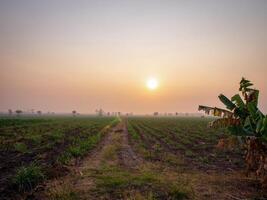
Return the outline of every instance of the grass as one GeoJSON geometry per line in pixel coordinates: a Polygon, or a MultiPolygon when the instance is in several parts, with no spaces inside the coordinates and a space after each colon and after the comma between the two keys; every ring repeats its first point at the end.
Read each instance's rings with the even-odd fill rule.
{"type": "Polygon", "coordinates": [[[171,153],[165,153],[164,157],[163,158],[164,162],[166,162],[173,166],[179,167],[178,166],[184,165],[184,160],[180,157],[182,156],[178,156],[171,153]]]}
{"type": "Polygon", "coordinates": [[[189,186],[181,183],[185,181],[183,181],[178,178],[174,180],[169,179],[167,175],[156,172],[149,168],[145,168],[133,173],[126,170],[117,166],[104,166],[99,170],[95,171],[91,176],[96,179],[96,188],[92,191],[98,195],[113,199],[120,198],[124,195],[128,197],[124,199],[136,199],[136,195],[138,195],[140,199],[186,199],[191,195],[189,195],[191,190],[189,186]]]}
{"type": "Polygon", "coordinates": [[[103,158],[106,160],[115,160],[117,155],[115,154],[117,153],[119,149],[117,145],[115,144],[107,146],[103,149],[103,158]]]}
{"type": "Polygon", "coordinates": [[[28,191],[32,189],[41,181],[45,178],[45,176],[41,168],[41,167],[34,163],[33,163],[28,166],[23,166],[17,169],[15,176],[13,178],[13,184],[17,187],[19,191],[28,191]]]}
{"type": "Polygon", "coordinates": [[[185,156],[191,157],[195,155],[191,150],[186,150],[185,152],[185,156]]]}
{"type": "MultiPolygon", "coordinates": [[[[104,129],[100,131],[96,134],[91,134],[84,138],[79,138],[75,137],[73,140],[73,144],[66,149],[58,158],[57,161],[62,164],[68,164],[72,158],[76,158],[85,156],[91,149],[95,148],[101,139],[105,132],[109,130],[109,129],[104,128],[104,129]]],[[[118,121],[112,121],[111,124],[113,124],[114,127],[114,123],[118,123],[118,121]]]]}
{"type": "Polygon", "coordinates": [[[103,149],[102,156],[104,159],[104,160],[108,161],[112,161],[117,159],[118,152],[121,150],[122,139],[120,134],[115,132],[115,133],[113,132],[111,136],[111,142],[110,144],[105,146],[103,149]]]}
{"type": "Polygon", "coordinates": [[[71,159],[74,158],[82,157],[88,153],[88,151],[94,148],[100,140],[101,138],[101,133],[96,134],[98,135],[92,135],[85,139],[80,139],[76,140],[75,144],[72,145],[58,157],[58,162],[62,164],[68,164],[71,159]]]}
{"type": "Polygon", "coordinates": [[[49,200],[78,200],[79,198],[77,194],[73,189],[71,185],[67,183],[62,184],[58,184],[56,181],[53,185],[54,186],[50,188],[47,195],[48,195],[49,200]]]}
{"type": "Polygon", "coordinates": [[[14,144],[14,149],[19,152],[21,153],[25,153],[28,152],[28,149],[26,144],[22,142],[18,142],[14,144]]]}
{"type": "Polygon", "coordinates": [[[140,138],[139,134],[135,131],[131,124],[127,124],[129,125],[126,127],[128,127],[128,131],[132,137],[135,141],[138,141],[140,138]]]}
{"type": "Polygon", "coordinates": [[[26,140],[30,140],[34,145],[39,145],[41,143],[42,139],[42,135],[36,134],[35,134],[29,133],[31,134],[27,134],[25,137],[26,140]]]}
{"type": "Polygon", "coordinates": [[[60,141],[64,136],[64,133],[63,133],[59,131],[55,131],[53,132],[49,132],[46,134],[50,140],[52,140],[56,142],[60,141]]]}

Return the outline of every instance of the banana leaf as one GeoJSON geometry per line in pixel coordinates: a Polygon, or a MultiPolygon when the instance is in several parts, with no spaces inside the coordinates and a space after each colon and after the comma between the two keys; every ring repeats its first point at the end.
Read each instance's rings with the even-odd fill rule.
{"type": "Polygon", "coordinates": [[[220,127],[238,126],[242,123],[241,122],[239,119],[231,118],[219,118],[221,119],[217,119],[209,123],[209,127],[215,128],[220,127]]]}
{"type": "Polygon", "coordinates": [[[248,116],[245,121],[243,127],[244,131],[248,133],[249,133],[253,132],[253,128],[250,120],[250,117],[248,116]]]}
{"type": "Polygon", "coordinates": [[[245,110],[247,109],[241,109],[237,107],[233,110],[234,115],[236,118],[240,118],[241,120],[245,121],[245,120],[248,115],[247,111],[245,110]]]}
{"type": "Polygon", "coordinates": [[[267,139],[267,114],[263,119],[262,126],[260,130],[260,133],[263,135],[261,136],[265,136],[267,139]]]}
{"type": "Polygon", "coordinates": [[[229,117],[233,116],[233,113],[227,110],[215,107],[210,107],[201,105],[200,104],[198,109],[199,111],[203,110],[206,114],[211,114],[215,116],[222,117],[222,116],[225,117],[229,117]]]}
{"type": "Polygon", "coordinates": [[[259,133],[263,125],[263,119],[261,119],[257,121],[256,129],[256,133],[259,133]]]}
{"type": "Polygon", "coordinates": [[[250,102],[248,103],[247,104],[247,108],[251,117],[254,122],[256,122],[258,114],[257,116],[257,110],[258,110],[254,102],[250,102]]]}
{"type": "Polygon", "coordinates": [[[247,136],[248,135],[247,132],[244,131],[242,125],[238,125],[240,126],[229,126],[228,129],[231,134],[238,136],[247,136]]]}
{"type": "Polygon", "coordinates": [[[251,82],[243,77],[242,78],[239,84],[241,85],[245,83],[248,83],[251,82]]]}
{"type": "Polygon", "coordinates": [[[253,89],[252,92],[253,90],[252,94],[251,98],[252,98],[251,102],[254,102],[256,107],[258,106],[258,100],[259,94],[259,90],[257,90],[253,89]]]}
{"type": "Polygon", "coordinates": [[[218,97],[221,101],[226,107],[228,109],[232,111],[235,107],[236,108],[235,104],[232,103],[227,97],[222,94],[221,93],[218,97]]]}
{"type": "Polygon", "coordinates": [[[246,136],[259,138],[263,141],[267,143],[267,115],[264,115],[258,108],[259,90],[253,89],[250,87],[254,85],[248,80],[243,77],[240,83],[239,91],[241,91],[244,98],[244,102],[239,94],[234,95],[231,100],[222,94],[219,95],[220,101],[225,105],[228,110],[225,110],[220,108],[203,106],[199,106],[199,110],[204,110],[206,114],[211,114],[215,116],[222,117],[224,118],[217,119],[209,123],[209,127],[228,127],[229,131],[233,134],[239,136],[246,136]]]}
{"type": "Polygon", "coordinates": [[[245,105],[242,99],[239,94],[234,95],[231,99],[231,101],[235,102],[235,103],[237,106],[238,107],[242,109],[246,108],[245,107],[245,105]]]}
{"type": "Polygon", "coordinates": [[[250,88],[247,88],[253,85],[249,80],[248,80],[244,78],[242,78],[240,82],[240,86],[239,91],[243,91],[245,92],[250,88]]]}
{"type": "Polygon", "coordinates": [[[244,89],[246,91],[250,89],[248,87],[253,86],[253,84],[249,82],[245,83],[244,82],[241,86],[242,90],[244,89]]]}

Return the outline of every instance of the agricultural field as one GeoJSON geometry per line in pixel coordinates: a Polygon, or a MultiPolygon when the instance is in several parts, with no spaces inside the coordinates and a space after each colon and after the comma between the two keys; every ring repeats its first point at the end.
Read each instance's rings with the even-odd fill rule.
{"type": "Polygon", "coordinates": [[[224,128],[214,129],[208,128],[207,124],[214,118],[186,117],[123,117],[119,118],[111,117],[76,117],[32,118],[8,118],[0,120],[1,162],[0,199],[50,199],[54,200],[87,199],[127,199],[131,200],[162,199],[266,199],[266,191],[262,190],[254,176],[245,176],[244,153],[237,139],[232,136],[224,128]],[[225,145],[217,145],[220,139],[226,140],[225,145]]]}
{"type": "Polygon", "coordinates": [[[103,130],[116,121],[116,119],[106,117],[102,118],[92,117],[41,117],[30,118],[24,117],[19,117],[15,118],[1,118],[0,121],[0,171],[0,199],[14,199],[17,193],[26,193],[33,190],[38,184],[48,179],[55,178],[67,174],[68,170],[65,166],[71,163],[73,159],[77,160],[83,157],[89,150],[94,148],[101,139],[103,130]]]}

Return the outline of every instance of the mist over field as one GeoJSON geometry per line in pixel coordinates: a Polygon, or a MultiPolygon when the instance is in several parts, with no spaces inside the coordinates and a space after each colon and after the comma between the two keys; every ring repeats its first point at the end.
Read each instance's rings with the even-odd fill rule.
{"type": "Polygon", "coordinates": [[[132,112],[141,114],[150,113],[155,111],[164,112],[196,112],[197,104],[207,104],[215,106],[221,106],[216,97],[222,92],[230,96],[234,94],[242,76],[252,81],[261,92],[260,101],[260,107],[266,112],[267,91],[266,72],[267,30],[266,25],[267,11],[267,3],[261,0],[251,1],[247,0],[228,2],[206,0],[202,2],[190,1],[85,1],[28,1],[2,1],[0,8],[1,35],[0,40],[0,91],[1,95],[0,110],[5,111],[9,109],[35,109],[58,112],[69,112],[74,109],[82,113],[93,113],[95,109],[101,107],[106,110],[111,111],[132,112]],[[151,77],[156,78],[158,82],[158,89],[152,92],[147,89],[146,82],[151,77]]]}

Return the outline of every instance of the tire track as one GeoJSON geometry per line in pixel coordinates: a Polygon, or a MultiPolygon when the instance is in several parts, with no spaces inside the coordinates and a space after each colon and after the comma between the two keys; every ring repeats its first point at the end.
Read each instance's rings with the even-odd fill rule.
{"type": "Polygon", "coordinates": [[[140,166],[143,161],[141,158],[136,155],[129,143],[129,136],[127,128],[127,121],[128,120],[124,119],[113,128],[107,132],[97,147],[82,160],[79,162],[78,166],[72,166],[71,173],[66,176],[56,180],[47,183],[45,187],[45,191],[43,196],[39,196],[35,199],[52,199],[55,197],[65,195],[64,193],[73,191],[74,193],[78,194],[79,199],[97,199],[92,191],[95,189],[96,185],[94,175],[94,173],[101,173],[102,167],[105,166],[118,166],[126,169],[127,170],[136,170],[140,166]]]}
{"type": "Polygon", "coordinates": [[[122,122],[120,132],[122,141],[120,151],[118,152],[120,164],[125,167],[127,168],[134,169],[138,168],[139,165],[143,163],[143,161],[140,156],[139,158],[137,155],[133,150],[129,143],[129,135],[127,127],[127,123],[126,119],[122,122]]]}

